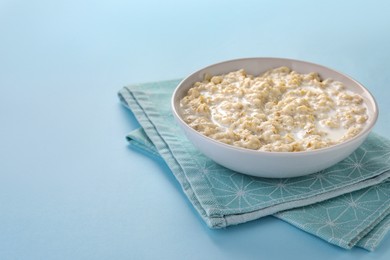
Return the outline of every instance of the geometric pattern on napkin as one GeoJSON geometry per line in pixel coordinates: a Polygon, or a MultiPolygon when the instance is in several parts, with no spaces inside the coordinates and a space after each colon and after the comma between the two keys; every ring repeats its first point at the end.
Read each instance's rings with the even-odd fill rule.
{"type": "MultiPolygon", "coordinates": [[[[390,216],[389,212],[390,196],[390,184],[388,180],[384,182],[364,189],[341,195],[335,198],[303,207],[293,209],[273,214],[277,217],[307,232],[317,236],[331,243],[348,249],[356,245],[372,252],[380,243],[390,229],[390,216]]],[[[140,150],[155,158],[161,159],[158,152],[142,128],[132,131],[127,137],[132,147],[140,150]]]]}
{"type": "MultiPolygon", "coordinates": [[[[390,202],[390,182],[388,181],[383,183],[351,193],[345,194],[333,199],[299,208],[293,209],[275,214],[275,216],[284,220],[331,243],[338,245],[344,248],[351,248],[370,232],[383,235],[383,231],[373,230],[375,226],[389,228],[390,224],[385,221],[380,225],[383,219],[389,216],[390,210],[389,206],[390,202]]],[[[371,241],[363,240],[359,245],[369,250],[373,250],[380,242],[380,237],[373,238],[371,234],[371,241]]]]}

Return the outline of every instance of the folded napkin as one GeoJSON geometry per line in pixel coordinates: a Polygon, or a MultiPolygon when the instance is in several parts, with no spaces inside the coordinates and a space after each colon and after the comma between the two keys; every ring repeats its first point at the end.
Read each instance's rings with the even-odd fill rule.
{"type": "Polygon", "coordinates": [[[390,227],[390,184],[387,180],[390,176],[390,141],[375,134],[371,134],[363,145],[345,160],[332,167],[317,173],[301,177],[284,179],[257,178],[232,171],[217,164],[195,149],[174,122],[170,108],[170,97],[179,80],[134,85],[125,87],[119,93],[120,101],[131,110],[143,128],[130,133],[127,137],[131,145],[165,161],[181,185],[186,195],[210,228],[219,228],[242,223],[272,214],[306,231],[344,248],[350,248],[357,245],[371,251],[376,248],[390,227]]]}

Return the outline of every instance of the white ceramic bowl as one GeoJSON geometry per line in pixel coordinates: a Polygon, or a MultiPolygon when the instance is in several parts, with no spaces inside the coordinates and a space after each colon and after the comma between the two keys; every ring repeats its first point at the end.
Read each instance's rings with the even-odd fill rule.
{"type": "Polygon", "coordinates": [[[241,173],[261,177],[276,178],[295,177],[314,173],[327,168],[335,164],[344,159],[362,144],[373,127],[378,117],[378,108],[375,100],[368,90],[359,83],[351,78],[341,73],[323,66],[307,62],[295,60],[279,58],[245,58],[217,63],[196,71],[180,82],[173,94],[171,102],[173,114],[176,120],[194,146],[207,156],[216,162],[228,168],[241,173]],[[330,78],[343,82],[348,89],[359,94],[363,97],[368,109],[369,119],[364,130],[354,137],[342,143],[329,147],[316,150],[299,152],[269,152],[253,150],[237,147],[220,142],[203,135],[186,124],[181,117],[180,100],[184,97],[195,82],[202,81],[205,73],[213,75],[218,75],[241,69],[245,69],[248,74],[257,75],[275,67],[286,66],[300,73],[304,73],[317,72],[323,79],[330,78]]]}

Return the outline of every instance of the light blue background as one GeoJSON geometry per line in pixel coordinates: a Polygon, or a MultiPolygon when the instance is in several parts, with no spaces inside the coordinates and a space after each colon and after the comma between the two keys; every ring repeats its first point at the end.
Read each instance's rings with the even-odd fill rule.
{"type": "Polygon", "coordinates": [[[390,259],[390,236],[386,237],[381,247],[372,253],[359,249],[349,251],[338,248],[271,217],[222,230],[209,230],[187,200],[176,181],[165,165],[128,148],[124,136],[138,125],[131,113],[119,104],[116,93],[125,84],[180,78],[208,64],[229,59],[254,56],[270,56],[300,59],[322,64],[346,73],[362,83],[376,96],[381,112],[375,131],[390,138],[390,49],[390,5],[385,1],[166,1],[34,1],[0,0],[0,259],[319,259],[390,259]]]}

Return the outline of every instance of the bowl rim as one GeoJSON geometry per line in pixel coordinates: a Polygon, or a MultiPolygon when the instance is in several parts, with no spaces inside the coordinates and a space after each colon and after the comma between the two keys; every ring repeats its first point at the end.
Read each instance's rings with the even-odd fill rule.
{"type": "Polygon", "coordinates": [[[250,57],[246,58],[242,58],[227,60],[215,63],[199,69],[185,77],[176,87],[171,97],[171,109],[174,116],[184,127],[194,134],[224,148],[241,152],[249,153],[254,155],[259,154],[263,155],[283,157],[288,156],[301,156],[307,154],[311,155],[325,153],[334,150],[340,149],[348,145],[369,134],[377,122],[379,115],[379,110],[377,102],[375,98],[369,90],[362,84],[348,75],[326,66],[315,63],[295,59],[275,57],[250,57]],[[366,92],[368,97],[372,101],[373,113],[369,116],[373,116],[368,125],[357,135],[341,143],[322,148],[311,150],[292,152],[279,152],[256,150],[240,147],[224,143],[207,136],[197,131],[188,125],[182,118],[176,109],[175,102],[177,94],[184,84],[190,78],[195,75],[210,68],[220,66],[226,63],[235,62],[244,62],[248,60],[277,60],[282,61],[304,63],[310,66],[316,66],[340,75],[352,81],[366,92]]]}

